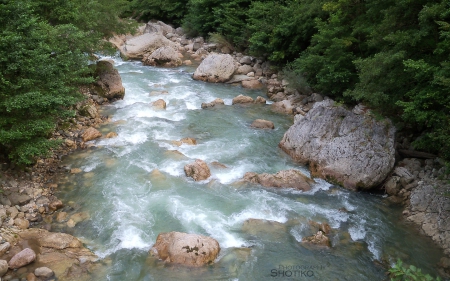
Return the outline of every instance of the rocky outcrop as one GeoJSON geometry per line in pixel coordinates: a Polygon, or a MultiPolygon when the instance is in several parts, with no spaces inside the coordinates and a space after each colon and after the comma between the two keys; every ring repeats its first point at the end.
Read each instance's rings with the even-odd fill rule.
{"type": "Polygon", "coordinates": [[[285,134],[279,146],[295,160],[310,167],[312,175],[323,178],[352,190],[369,189],[381,184],[391,171],[394,165],[395,159],[394,139],[395,129],[389,120],[379,121],[368,115],[358,115],[336,104],[331,99],[317,103],[305,116],[301,116],[285,134]]]}
{"type": "Polygon", "coordinates": [[[143,61],[144,65],[157,66],[174,67],[179,66],[182,64],[182,60],[180,58],[178,52],[173,48],[168,46],[164,46],[157,49],[148,56],[144,56],[144,57],[143,61]]]}
{"type": "Polygon", "coordinates": [[[199,181],[204,180],[210,177],[211,175],[210,170],[208,166],[203,160],[197,159],[196,158],[195,162],[188,164],[184,167],[184,169],[186,176],[193,178],[195,181],[199,181]]]}
{"type": "Polygon", "coordinates": [[[309,178],[299,171],[295,170],[284,170],[286,171],[281,171],[275,174],[266,174],[268,173],[259,174],[252,172],[248,172],[244,175],[243,180],[244,181],[252,183],[259,184],[265,187],[286,188],[293,188],[304,191],[307,191],[311,189],[311,185],[315,182],[309,178]]]}
{"type": "Polygon", "coordinates": [[[251,127],[261,129],[274,129],[274,123],[270,121],[262,119],[256,119],[256,120],[252,122],[251,127]]]}
{"type": "Polygon", "coordinates": [[[109,100],[119,99],[123,99],[125,92],[125,88],[123,87],[121,78],[119,73],[109,61],[98,61],[95,74],[98,79],[94,86],[97,93],[101,96],[109,100]]]}
{"type": "Polygon", "coordinates": [[[213,238],[201,235],[176,232],[170,232],[168,233],[160,233],[157,238],[155,243],[150,250],[150,254],[168,263],[180,264],[188,266],[197,267],[213,263],[219,254],[220,248],[219,243],[213,238]]]}
{"type": "Polygon", "coordinates": [[[225,54],[211,54],[204,59],[198,67],[194,73],[193,78],[196,80],[198,80],[215,83],[222,83],[228,81],[232,76],[235,70],[235,65],[233,57],[229,55],[225,54]]]}
{"type": "Polygon", "coordinates": [[[261,89],[263,88],[263,84],[261,84],[259,80],[250,80],[246,81],[242,81],[242,86],[243,88],[254,89],[261,89]]]}
{"type": "Polygon", "coordinates": [[[148,54],[153,52],[159,48],[164,47],[175,47],[175,43],[174,43],[168,39],[163,35],[159,33],[151,32],[153,33],[146,33],[136,37],[130,38],[132,39],[127,40],[120,50],[123,56],[129,59],[143,59],[144,55],[148,54]]]}

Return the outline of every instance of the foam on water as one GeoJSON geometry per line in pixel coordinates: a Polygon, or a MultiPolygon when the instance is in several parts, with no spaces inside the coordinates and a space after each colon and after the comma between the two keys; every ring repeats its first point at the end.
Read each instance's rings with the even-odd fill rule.
{"type": "Polygon", "coordinates": [[[356,225],[351,226],[348,230],[353,241],[362,240],[366,237],[366,231],[365,226],[366,220],[362,219],[361,220],[356,222],[356,225]]]}

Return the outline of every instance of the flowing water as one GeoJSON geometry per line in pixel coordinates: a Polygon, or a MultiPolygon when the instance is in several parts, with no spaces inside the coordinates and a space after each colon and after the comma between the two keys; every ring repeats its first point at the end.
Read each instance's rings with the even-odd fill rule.
{"type": "Polygon", "coordinates": [[[117,138],[96,140],[93,147],[66,157],[63,163],[72,168],[81,168],[83,173],[63,177],[59,197],[66,202],[68,212],[88,212],[91,218],[65,230],[77,236],[103,260],[106,269],[93,276],[94,280],[386,280],[385,269],[379,261],[391,264],[398,258],[422,268],[432,274],[441,255],[439,250],[402,221],[401,210],[387,205],[381,196],[347,191],[317,178],[312,191],[302,192],[290,189],[275,189],[235,183],[247,172],[271,173],[294,168],[308,174],[307,169],[296,164],[276,146],[293,121],[291,117],[270,112],[269,105],[231,106],[231,99],[240,94],[249,95],[255,98],[264,93],[222,84],[210,84],[192,80],[193,67],[184,67],[167,69],[144,66],[138,62],[125,62],[115,58],[116,67],[120,72],[126,91],[125,99],[104,107],[102,113],[111,117],[112,122],[100,128],[103,133],[117,131],[117,138]],[[207,235],[217,239],[221,246],[220,256],[214,265],[195,269],[168,265],[148,257],[148,251],[160,232],[177,231],[207,235]],[[329,249],[309,247],[300,243],[302,238],[314,234],[309,221],[326,222],[334,229],[329,236],[333,247],[329,249]],[[210,165],[212,176],[208,180],[196,182],[184,175],[183,166],[201,158],[210,165]],[[272,120],[276,130],[259,130],[250,128],[251,122],[258,118],[272,120]],[[201,110],[201,102],[209,102],[221,97],[226,105],[201,110]],[[167,102],[167,110],[154,110],[149,103],[161,98],[167,102]],[[174,142],[185,137],[195,138],[198,144],[177,146],[174,142]],[[279,222],[269,224],[257,220],[243,227],[248,219],[269,220],[279,222]],[[164,96],[148,95],[152,91],[168,91],[164,96]]]}

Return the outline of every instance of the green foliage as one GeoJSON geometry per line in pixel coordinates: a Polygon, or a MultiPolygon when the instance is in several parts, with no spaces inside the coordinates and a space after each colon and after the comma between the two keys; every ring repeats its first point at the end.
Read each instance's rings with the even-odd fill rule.
{"type": "Polygon", "coordinates": [[[222,47],[227,47],[231,50],[234,50],[234,46],[222,35],[219,33],[210,33],[209,36],[209,42],[211,42],[217,44],[222,47]]]}
{"type": "Polygon", "coordinates": [[[99,18],[89,18],[87,14],[93,17],[105,15],[105,8],[98,5],[103,1],[81,1],[77,2],[67,1],[0,1],[0,71],[0,148],[7,153],[10,159],[19,164],[31,164],[37,156],[48,155],[51,148],[58,146],[59,141],[48,139],[59,118],[65,118],[75,115],[69,108],[83,98],[78,89],[79,85],[92,82],[88,65],[88,53],[98,49],[102,37],[112,33],[99,18]],[[98,9],[98,11],[87,11],[82,16],[82,8],[88,8],[98,9]]]}
{"type": "Polygon", "coordinates": [[[182,20],[185,15],[187,11],[187,5],[189,1],[185,0],[133,0],[128,8],[129,12],[139,19],[147,21],[152,19],[156,19],[161,20],[167,23],[171,23],[175,24],[180,25],[182,20]]]}
{"type": "Polygon", "coordinates": [[[415,265],[410,265],[409,267],[405,267],[400,259],[399,259],[395,265],[390,269],[389,270],[391,281],[438,281],[442,280],[439,277],[435,279],[428,274],[426,274],[422,273],[421,269],[414,266],[415,265]]]}

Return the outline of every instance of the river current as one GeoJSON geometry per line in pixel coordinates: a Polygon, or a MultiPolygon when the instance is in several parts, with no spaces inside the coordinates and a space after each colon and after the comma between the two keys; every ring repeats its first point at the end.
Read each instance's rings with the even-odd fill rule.
{"type": "Polygon", "coordinates": [[[398,258],[435,275],[435,265],[441,256],[441,251],[402,220],[401,209],[388,205],[382,195],[351,192],[316,178],[312,191],[304,192],[288,189],[275,189],[252,185],[235,184],[246,172],[275,173],[281,170],[296,169],[308,175],[307,169],[295,163],[278,148],[278,143],[293,121],[292,117],[271,112],[269,105],[230,105],[236,95],[265,96],[263,92],[229,85],[205,83],[191,79],[194,67],[160,68],[145,66],[138,62],[113,58],[126,90],[125,98],[102,108],[102,114],[110,116],[113,121],[99,128],[105,134],[113,130],[119,134],[116,138],[95,140],[92,147],[66,157],[62,162],[69,167],[82,169],[82,173],[62,176],[60,197],[70,213],[85,212],[91,218],[64,230],[79,237],[101,260],[105,268],[93,274],[93,280],[365,280],[386,280],[386,269],[381,263],[392,265],[398,258]],[[220,243],[221,251],[215,264],[200,268],[187,268],[180,266],[168,265],[148,257],[148,252],[160,232],[178,231],[212,236],[220,243]],[[302,237],[313,235],[309,221],[326,222],[334,229],[329,236],[332,244],[331,249],[310,247],[301,244],[302,237]],[[184,175],[183,166],[200,158],[210,165],[212,176],[204,181],[196,182],[184,175]],[[275,123],[275,130],[260,130],[249,127],[254,119],[266,119],[275,123]],[[201,110],[201,103],[210,102],[216,98],[224,99],[225,105],[201,110]],[[161,97],[167,104],[166,110],[156,110],[149,105],[161,97]],[[198,145],[177,144],[173,142],[186,137],[196,138],[198,145]],[[271,220],[279,223],[256,223],[245,226],[248,219],[271,220]],[[149,95],[153,91],[167,91],[167,95],[149,95]]]}

